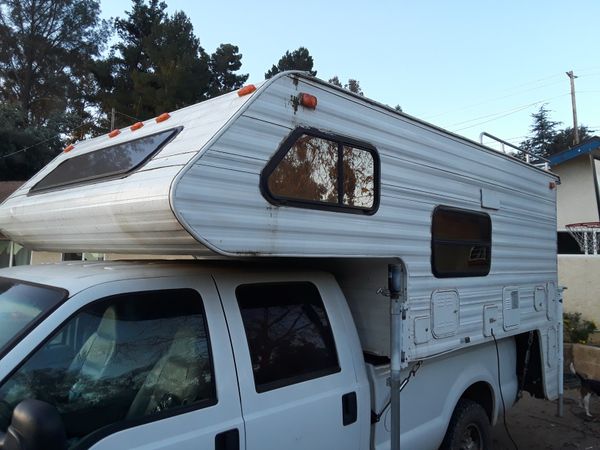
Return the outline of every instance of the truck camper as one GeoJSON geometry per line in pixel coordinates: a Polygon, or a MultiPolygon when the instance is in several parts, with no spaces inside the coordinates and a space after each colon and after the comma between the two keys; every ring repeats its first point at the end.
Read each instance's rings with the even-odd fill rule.
{"type": "Polygon", "coordinates": [[[523,393],[554,400],[562,394],[562,304],[557,282],[555,174],[451,133],[300,72],[284,72],[269,80],[69,147],[0,205],[0,231],[31,250],[194,256],[196,260],[81,262],[9,268],[0,272],[0,449],[155,449],[276,450],[491,449],[491,427],[523,393]]]}

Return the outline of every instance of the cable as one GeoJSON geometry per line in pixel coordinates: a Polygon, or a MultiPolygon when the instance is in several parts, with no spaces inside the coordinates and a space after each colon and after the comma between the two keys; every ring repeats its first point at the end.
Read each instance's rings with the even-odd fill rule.
{"type": "Polygon", "coordinates": [[[497,370],[498,384],[502,403],[503,411],[503,422],[506,433],[513,445],[515,450],[519,450],[519,449],[508,428],[506,417],[506,409],[505,402],[502,389],[502,385],[500,375],[500,359],[499,355],[498,344],[493,329],[491,329],[491,334],[493,338],[495,344],[497,364],[497,370]]]}
{"type": "MultiPolygon", "coordinates": [[[[59,137],[64,133],[59,133],[44,140],[38,142],[27,147],[10,153],[5,155],[0,156],[0,159],[4,159],[26,151],[41,144],[46,143],[59,137]]],[[[85,122],[80,125],[76,127],[71,129],[71,131],[74,131],[85,126],[89,126],[90,124],[89,122],[85,122]]],[[[97,116],[94,120],[98,120],[97,116]]],[[[103,129],[105,128],[99,127],[97,127],[103,129]]]]}
{"type": "Polygon", "coordinates": [[[539,82],[562,76],[562,75],[557,74],[546,78],[541,79],[515,86],[513,88],[509,88],[503,91],[508,94],[497,97],[495,97],[465,106],[433,115],[426,116],[424,120],[429,120],[452,113],[474,108],[481,105],[511,97],[557,84],[562,83],[562,81],[557,81],[547,84],[513,92],[516,89],[532,84],[539,83],[539,82]]]}
{"type": "Polygon", "coordinates": [[[132,119],[136,121],[141,121],[141,119],[134,117],[124,113],[120,112],[116,110],[115,109],[115,113],[122,116],[132,119]]]}
{"type": "MultiPolygon", "coordinates": [[[[490,122],[497,120],[524,110],[532,106],[535,106],[541,103],[545,103],[551,100],[562,97],[570,95],[569,93],[565,93],[557,96],[541,100],[509,110],[506,114],[501,113],[497,113],[485,116],[482,116],[477,118],[462,122],[460,123],[466,123],[475,121],[484,118],[492,116],[497,116],[488,120],[482,121],[475,124],[471,125],[458,129],[451,130],[454,132],[465,130],[471,128],[490,122]]],[[[459,124],[454,124],[455,126],[459,124]]]]}

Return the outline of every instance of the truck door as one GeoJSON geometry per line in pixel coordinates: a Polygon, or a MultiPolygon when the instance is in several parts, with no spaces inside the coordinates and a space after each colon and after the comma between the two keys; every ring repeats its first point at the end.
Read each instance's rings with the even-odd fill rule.
{"type": "MultiPolygon", "coordinates": [[[[326,287],[335,281],[331,278],[303,278],[295,276],[255,275],[215,276],[224,308],[234,352],[246,432],[246,445],[248,450],[306,450],[358,449],[361,441],[357,400],[366,398],[359,390],[342,317],[336,313],[335,303],[326,301],[326,287]]],[[[361,422],[366,423],[366,417],[361,413],[361,422]]]]}
{"type": "MultiPolygon", "coordinates": [[[[102,450],[126,449],[213,450],[241,450],[245,448],[240,402],[231,348],[221,305],[212,279],[207,276],[187,280],[151,279],[112,283],[99,289],[91,289],[75,296],[58,312],[64,316],[57,323],[57,327],[0,387],[0,398],[12,408],[26,398],[35,398],[53,404],[59,411],[66,429],[70,448],[102,450]]],[[[5,431],[7,422],[0,427],[5,431]]]]}

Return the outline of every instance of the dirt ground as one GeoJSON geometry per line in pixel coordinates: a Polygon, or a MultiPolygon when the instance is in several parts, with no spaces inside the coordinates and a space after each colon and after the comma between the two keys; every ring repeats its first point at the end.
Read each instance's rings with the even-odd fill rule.
{"type": "MultiPolygon", "coordinates": [[[[534,399],[527,394],[508,412],[507,419],[508,429],[517,445],[519,450],[571,449],[600,450],[600,397],[592,396],[590,403],[590,411],[593,417],[586,417],[584,409],[578,404],[579,394],[578,389],[567,389],[565,385],[564,402],[564,418],[557,417],[557,406],[556,402],[534,399]]],[[[493,432],[494,450],[516,450],[508,437],[501,417],[493,432]]]]}

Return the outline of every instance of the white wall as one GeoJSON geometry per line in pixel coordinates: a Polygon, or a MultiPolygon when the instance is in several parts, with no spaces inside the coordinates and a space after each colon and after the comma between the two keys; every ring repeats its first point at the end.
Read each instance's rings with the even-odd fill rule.
{"type": "Polygon", "coordinates": [[[600,255],[558,255],[558,276],[559,284],[569,288],[563,293],[564,303],[564,310],[567,312],[581,312],[583,319],[592,320],[598,325],[600,325],[600,275],[600,255]]]}
{"type": "Polygon", "coordinates": [[[592,222],[599,221],[598,208],[596,197],[596,192],[594,184],[593,167],[588,155],[584,155],[553,167],[552,171],[561,177],[561,183],[557,188],[557,226],[558,230],[564,230],[566,224],[581,222],[592,222]]]}

